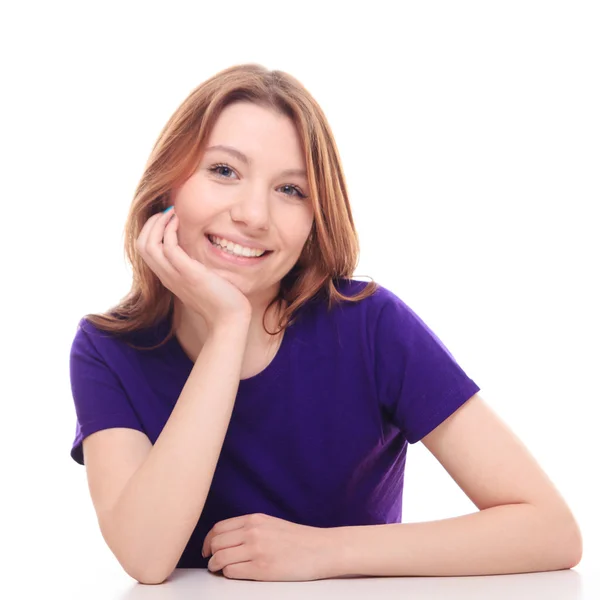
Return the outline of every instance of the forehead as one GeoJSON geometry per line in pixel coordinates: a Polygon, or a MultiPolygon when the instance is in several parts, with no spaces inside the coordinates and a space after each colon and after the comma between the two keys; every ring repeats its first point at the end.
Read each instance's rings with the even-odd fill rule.
{"type": "MultiPolygon", "coordinates": [[[[249,159],[250,163],[253,158],[257,160],[265,159],[270,163],[280,163],[284,160],[286,168],[305,168],[304,148],[294,123],[290,118],[272,109],[263,107],[246,101],[240,101],[227,106],[218,117],[208,137],[206,145],[206,152],[215,146],[235,149],[249,159]]],[[[245,162],[239,154],[237,158],[245,162]]]]}

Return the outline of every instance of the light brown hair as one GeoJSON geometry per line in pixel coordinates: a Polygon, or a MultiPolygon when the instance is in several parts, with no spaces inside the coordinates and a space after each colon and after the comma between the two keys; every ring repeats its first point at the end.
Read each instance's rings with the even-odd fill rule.
{"type": "MultiPolygon", "coordinates": [[[[174,295],[148,266],[134,246],[143,226],[150,216],[170,206],[169,196],[172,189],[186,181],[193,173],[202,157],[202,151],[221,111],[235,101],[249,101],[289,117],[296,126],[304,151],[309,183],[309,196],[314,208],[314,222],[306,243],[296,264],[281,281],[279,294],[268,305],[263,316],[263,326],[268,334],[275,335],[291,323],[298,308],[319,294],[328,300],[328,310],[339,301],[357,302],[375,293],[378,284],[371,279],[356,296],[344,296],[335,286],[337,280],[351,279],[358,262],[359,244],[350,206],[345,178],[333,134],[319,105],[299,81],[287,73],[277,70],[270,71],[260,64],[241,64],[223,70],[196,87],[176,110],[164,127],[156,141],[134,195],[124,229],[125,251],[132,268],[133,278],[131,290],[118,304],[105,313],[85,315],[84,319],[100,330],[112,333],[118,336],[151,327],[172,314],[174,295]],[[288,307],[280,315],[278,331],[269,332],[264,325],[264,317],[271,306],[284,298],[288,307]]],[[[171,319],[171,326],[166,338],[153,348],[160,347],[174,336],[174,323],[171,319]]]]}

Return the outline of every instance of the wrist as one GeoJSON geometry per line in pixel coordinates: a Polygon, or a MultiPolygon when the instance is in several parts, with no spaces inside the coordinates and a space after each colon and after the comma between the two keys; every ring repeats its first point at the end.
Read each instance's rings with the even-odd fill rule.
{"type": "Polygon", "coordinates": [[[232,335],[233,336],[247,335],[251,320],[250,315],[239,314],[241,315],[231,315],[225,320],[223,320],[215,324],[210,333],[210,335],[218,335],[219,337],[232,335]]]}
{"type": "Polygon", "coordinates": [[[345,541],[345,527],[333,527],[331,528],[325,528],[321,529],[322,535],[321,541],[322,545],[322,560],[321,558],[322,569],[321,578],[331,578],[351,576],[352,574],[348,572],[347,559],[345,541]]]}

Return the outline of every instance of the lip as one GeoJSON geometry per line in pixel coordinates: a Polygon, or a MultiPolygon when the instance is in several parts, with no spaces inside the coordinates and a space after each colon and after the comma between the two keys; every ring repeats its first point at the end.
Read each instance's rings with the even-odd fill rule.
{"type": "Polygon", "coordinates": [[[255,266],[260,264],[272,254],[272,251],[268,251],[260,257],[247,257],[235,256],[224,251],[212,244],[207,233],[204,238],[208,247],[208,253],[216,258],[233,264],[245,266],[255,266]]]}
{"type": "Polygon", "coordinates": [[[239,236],[231,235],[223,235],[216,233],[212,232],[208,232],[206,235],[214,236],[228,240],[238,244],[241,246],[250,248],[254,249],[265,250],[271,250],[265,246],[253,241],[239,236]]]}

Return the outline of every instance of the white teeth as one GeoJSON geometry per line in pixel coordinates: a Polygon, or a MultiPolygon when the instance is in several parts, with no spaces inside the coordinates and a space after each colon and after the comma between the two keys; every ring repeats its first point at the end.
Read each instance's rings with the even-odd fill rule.
{"type": "Polygon", "coordinates": [[[263,255],[266,251],[243,247],[238,244],[232,242],[215,236],[209,235],[209,239],[213,245],[216,245],[234,255],[249,257],[258,257],[263,255]]]}

